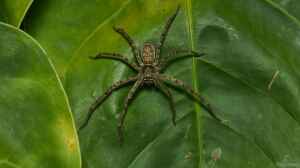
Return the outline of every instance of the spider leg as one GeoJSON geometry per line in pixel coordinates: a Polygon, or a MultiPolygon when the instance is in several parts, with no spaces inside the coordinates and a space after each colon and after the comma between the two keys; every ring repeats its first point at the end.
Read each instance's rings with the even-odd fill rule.
{"type": "Polygon", "coordinates": [[[139,51],[134,41],[124,29],[122,28],[113,27],[114,31],[120,34],[127,42],[131,48],[132,50],[133,55],[135,56],[136,60],[139,65],[142,65],[142,61],[140,57],[139,51]]]}
{"type": "Polygon", "coordinates": [[[117,53],[98,53],[96,56],[92,57],[89,58],[91,59],[95,59],[93,60],[100,59],[112,59],[120,61],[124,63],[134,70],[137,71],[139,71],[140,68],[135,64],[134,63],[130,63],[128,59],[122,55],[117,53]]]}
{"type": "Polygon", "coordinates": [[[79,127],[79,131],[85,127],[86,127],[93,114],[96,110],[106,99],[108,97],[112,94],[112,92],[128,84],[137,80],[137,77],[131,77],[126,80],[121,80],[117,82],[116,82],[109,88],[106,91],[102,96],[98,97],[94,103],[90,106],[87,117],[86,118],[84,121],[84,123],[79,127]]]}
{"type": "Polygon", "coordinates": [[[176,112],[174,102],[173,97],[169,89],[160,81],[156,81],[155,84],[157,88],[161,90],[164,95],[169,99],[170,107],[171,107],[172,119],[173,124],[176,125],[176,112]]]}
{"type": "Polygon", "coordinates": [[[124,104],[124,108],[121,114],[119,120],[120,118],[118,126],[118,133],[121,145],[123,142],[123,128],[125,119],[127,114],[128,108],[129,105],[134,96],[134,95],[138,89],[142,84],[143,82],[143,78],[141,78],[137,79],[137,80],[133,86],[130,90],[125,100],[124,104]]]}
{"type": "Polygon", "coordinates": [[[188,50],[184,50],[176,51],[176,49],[173,53],[169,54],[169,57],[164,60],[161,60],[160,69],[163,70],[168,66],[176,61],[183,59],[190,58],[197,58],[205,55],[205,53],[198,53],[194,51],[188,50]]]}
{"type": "Polygon", "coordinates": [[[168,33],[171,27],[171,26],[175,19],[180,9],[180,6],[178,6],[175,13],[172,16],[171,15],[167,21],[165,27],[164,25],[164,29],[162,33],[161,33],[159,45],[159,50],[161,50],[163,46],[166,39],[168,33]]]}
{"type": "Polygon", "coordinates": [[[222,120],[217,117],[211,108],[210,104],[199,94],[195,91],[189,86],[187,85],[182,81],[175,78],[171,76],[165,75],[159,75],[160,79],[166,82],[167,83],[180,88],[190,95],[193,99],[197,101],[204,109],[208,111],[208,112],[212,117],[218,121],[222,122],[222,120]]]}

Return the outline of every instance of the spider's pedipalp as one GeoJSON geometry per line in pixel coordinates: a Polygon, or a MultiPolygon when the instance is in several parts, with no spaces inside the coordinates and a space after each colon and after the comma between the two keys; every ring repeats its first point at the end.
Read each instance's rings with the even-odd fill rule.
{"type": "Polygon", "coordinates": [[[127,42],[131,48],[133,54],[136,59],[137,63],[140,65],[142,65],[142,60],[140,56],[139,49],[138,50],[137,46],[134,41],[129,35],[123,28],[118,28],[114,26],[113,28],[115,32],[116,32],[122,36],[127,42]]]}
{"type": "Polygon", "coordinates": [[[187,85],[182,81],[175,78],[171,76],[165,75],[159,75],[159,78],[169,84],[179,88],[186,92],[189,95],[201,105],[212,117],[218,121],[222,122],[222,120],[217,117],[211,108],[210,104],[199,94],[195,91],[189,86],[187,85]]]}
{"type": "Polygon", "coordinates": [[[161,90],[161,91],[169,100],[172,116],[172,122],[175,126],[176,124],[176,113],[174,100],[172,95],[170,91],[160,80],[156,80],[155,84],[158,89],[161,90]]]}
{"type": "Polygon", "coordinates": [[[163,32],[161,33],[159,45],[159,49],[161,52],[161,50],[163,46],[169,31],[176,17],[177,16],[180,9],[180,6],[178,6],[175,13],[170,17],[169,18],[166,23],[164,27],[163,32]]]}
{"type": "Polygon", "coordinates": [[[139,71],[140,68],[134,63],[130,63],[128,59],[121,54],[117,53],[98,53],[97,55],[93,57],[89,57],[89,58],[94,60],[99,59],[112,59],[120,61],[124,63],[134,70],[137,71],[139,71]]]}
{"type": "Polygon", "coordinates": [[[120,115],[118,128],[118,132],[120,140],[121,145],[123,142],[123,127],[126,116],[128,111],[128,107],[136,92],[140,87],[143,83],[143,78],[141,77],[139,77],[133,86],[130,90],[124,102],[124,108],[121,114],[120,115]]]}
{"type": "Polygon", "coordinates": [[[139,78],[137,77],[131,77],[126,80],[121,80],[116,82],[109,88],[106,91],[103,95],[97,98],[95,102],[91,105],[89,109],[88,114],[83,124],[79,127],[79,131],[85,127],[86,127],[89,121],[93,114],[96,110],[106,99],[106,98],[112,94],[112,92],[128,84],[137,80],[139,78]]]}

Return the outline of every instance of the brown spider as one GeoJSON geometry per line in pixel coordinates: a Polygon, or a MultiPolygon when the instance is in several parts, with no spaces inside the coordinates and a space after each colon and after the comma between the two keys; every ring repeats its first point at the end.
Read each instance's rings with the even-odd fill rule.
{"type": "Polygon", "coordinates": [[[169,98],[172,115],[172,121],[175,126],[176,122],[176,112],[174,106],[173,98],[171,93],[165,84],[166,83],[180,88],[185,91],[200,104],[203,108],[207,110],[212,117],[220,121],[220,119],[214,114],[209,105],[202,96],[201,96],[195,91],[191,87],[187,86],[184,82],[173,77],[167,75],[161,74],[169,64],[177,60],[185,58],[194,57],[199,57],[204,55],[204,53],[199,54],[193,51],[187,50],[178,51],[175,56],[165,59],[160,59],[160,52],[163,46],[169,30],[179,11],[181,7],[178,7],[176,11],[168,20],[160,37],[160,41],[158,45],[150,43],[144,43],[142,51],[138,49],[135,43],[124,29],[114,27],[114,30],[122,36],[128,43],[136,60],[136,63],[130,63],[129,60],[122,55],[117,53],[100,53],[94,57],[91,57],[91,59],[114,59],[122,62],[126,64],[138,73],[136,76],[127,78],[126,80],[121,80],[113,84],[102,96],[98,97],[94,103],[90,106],[88,114],[84,123],[79,129],[80,130],[85,127],[88,123],[92,115],[95,111],[104,101],[112,92],[130,83],[134,83],[127,96],[124,103],[124,108],[121,114],[119,119],[118,132],[121,144],[123,140],[123,133],[122,133],[124,121],[127,113],[128,106],[130,102],[135,94],[144,84],[157,87],[165,96],[169,98]]]}

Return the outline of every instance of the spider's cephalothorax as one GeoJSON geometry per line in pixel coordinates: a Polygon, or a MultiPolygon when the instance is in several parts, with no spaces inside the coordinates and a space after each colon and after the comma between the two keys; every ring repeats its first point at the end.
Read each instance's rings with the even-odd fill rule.
{"type": "Polygon", "coordinates": [[[154,45],[150,43],[145,43],[143,47],[142,54],[142,62],[141,66],[142,70],[141,71],[141,75],[145,74],[144,75],[143,82],[144,80],[145,84],[154,84],[154,81],[155,77],[159,72],[159,70],[156,52],[157,49],[156,49],[155,45],[154,45]]]}
{"type": "Polygon", "coordinates": [[[142,58],[143,64],[146,66],[150,66],[154,65],[155,62],[156,64],[156,48],[153,44],[149,43],[145,43],[143,47],[142,58]]]}
{"type": "Polygon", "coordinates": [[[106,91],[102,96],[98,97],[94,103],[90,107],[89,112],[86,119],[83,124],[79,129],[80,130],[85,127],[88,123],[92,115],[95,111],[104,101],[112,92],[128,84],[134,83],[133,84],[124,103],[124,108],[120,116],[120,119],[118,127],[118,131],[121,143],[122,142],[123,136],[122,131],[124,122],[129,104],[138,89],[145,85],[143,84],[152,85],[157,88],[170,100],[170,104],[172,115],[172,121],[175,126],[176,122],[176,112],[174,106],[173,98],[171,93],[167,85],[172,85],[176,87],[180,88],[188,94],[202,106],[214,118],[220,121],[216,115],[212,111],[210,106],[201,95],[200,95],[190,87],[186,85],[183,81],[177,79],[171,76],[163,74],[162,73],[167,66],[171,63],[178,60],[186,58],[197,57],[203,56],[205,53],[199,53],[189,50],[181,50],[173,52],[174,55],[165,59],[160,57],[160,52],[163,47],[166,38],[169,30],[178,13],[180,8],[178,7],[175,13],[168,19],[163,31],[161,34],[159,44],[148,43],[144,43],[143,47],[142,49],[138,49],[135,43],[125,30],[121,28],[114,27],[114,30],[122,36],[128,43],[136,60],[136,63],[131,63],[127,58],[120,54],[116,53],[100,53],[94,57],[91,57],[91,59],[114,59],[122,62],[126,64],[131,68],[137,72],[137,75],[133,77],[129,77],[128,79],[119,81],[115,83],[109,88],[106,91]]]}

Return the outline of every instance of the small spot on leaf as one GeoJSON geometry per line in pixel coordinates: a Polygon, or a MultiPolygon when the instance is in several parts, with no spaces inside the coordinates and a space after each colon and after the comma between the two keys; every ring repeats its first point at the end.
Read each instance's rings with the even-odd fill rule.
{"type": "Polygon", "coordinates": [[[218,148],[214,149],[211,153],[211,157],[213,161],[216,161],[220,159],[222,154],[222,152],[221,148],[218,148]]]}
{"type": "Polygon", "coordinates": [[[187,160],[191,160],[193,156],[192,152],[188,152],[185,156],[186,161],[187,160]]]}

